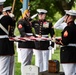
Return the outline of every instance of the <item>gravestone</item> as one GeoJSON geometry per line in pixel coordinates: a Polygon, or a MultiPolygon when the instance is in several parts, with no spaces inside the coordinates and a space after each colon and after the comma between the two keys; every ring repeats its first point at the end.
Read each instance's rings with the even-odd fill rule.
{"type": "Polygon", "coordinates": [[[32,65],[29,65],[25,66],[25,67],[23,71],[24,71],[24,74],[22,75],[39,75],[39,68],[36,66],[32,65]]]}

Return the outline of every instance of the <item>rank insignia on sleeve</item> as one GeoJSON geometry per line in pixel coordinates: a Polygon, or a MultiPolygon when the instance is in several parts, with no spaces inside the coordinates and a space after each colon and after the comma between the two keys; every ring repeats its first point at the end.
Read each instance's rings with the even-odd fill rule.
{"type": "Polygon", "coordinates": [[[22,26],[23,25],[19,24],[18,28],[22,28],[22,26]]]}
{"type": "Polygon", "coordinates": [[[65,37],[69,36],[68,35],[68,32],[66,30],[63,35],[65,37]]]}

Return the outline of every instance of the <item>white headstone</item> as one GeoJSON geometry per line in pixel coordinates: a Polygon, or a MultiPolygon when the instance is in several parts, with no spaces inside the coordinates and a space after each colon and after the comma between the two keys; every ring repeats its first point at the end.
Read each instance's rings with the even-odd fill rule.
{"type": "Polygon", "coordinates": [[[29,65],[25,66],[25,67],[23,71],[24,71],[24,74],[22,75],[39,75],[39,68],[36,66],[32,65],[29,65]]]}

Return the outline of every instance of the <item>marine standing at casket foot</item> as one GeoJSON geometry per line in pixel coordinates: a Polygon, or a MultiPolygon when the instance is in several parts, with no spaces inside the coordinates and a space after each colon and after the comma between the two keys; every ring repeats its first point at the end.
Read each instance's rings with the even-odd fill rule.
{"type": "Polygon", "coordinates": [[[76,33],[76,24],[74,22],[76,18],[76,11],[74,10],[69,10],[68,12],[67,10],[65,17],[64,21],[65,21],[67,25],[62,32],[61,36],[62,38],[63,39],[59,41],[59,44],[63,45],[62,46],[60,52],[60,61],[62,65],[65,75],[76,75],[76,35],[75,37],[76,33]]]}

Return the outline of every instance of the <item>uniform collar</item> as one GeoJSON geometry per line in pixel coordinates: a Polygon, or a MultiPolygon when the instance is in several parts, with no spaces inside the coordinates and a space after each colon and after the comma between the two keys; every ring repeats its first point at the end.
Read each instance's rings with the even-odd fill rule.
{"type": "Polygon", "coordinates": [[[45,20],[39,20],[39,22],[45,22],[47,20],[43,19],[45,20]]]}

